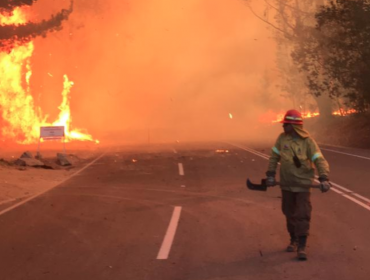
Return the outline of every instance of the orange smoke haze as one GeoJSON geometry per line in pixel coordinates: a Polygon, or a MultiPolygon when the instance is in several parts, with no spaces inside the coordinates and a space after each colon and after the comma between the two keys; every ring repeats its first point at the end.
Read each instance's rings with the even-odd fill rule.
{"type": "MultiPolygon", "coordinates": [[[[70,107],[73,126],[87,129],[88,133],[102,142],[115,139],[125,141],[145,142],[150,131],[152,141],[161,141],[247,138],[252,128],[258,127],[258,119],[268,105],[258,102],[262,76],[267,72],[274,83],[277,75],[274,69],[275,46],[270,32],[262,22],[251,14],[243,0],[190,0],[184,1],[162,0],[74,0],[74,10],[68,21],[64,22],[62,30],[34,40],[34,52],[31,60],[32,74],[30,85],[36,107],[40,106],[53,120],[58,117],[63,87],[63,76],[67,75],[74,83],[70,96],[70,107]]],[[[53,1],[41,0],[31,7],[32,14],[31,19],[41,20],[60,10],[69,6],[70,1],[64,0],[53,1]]]]}

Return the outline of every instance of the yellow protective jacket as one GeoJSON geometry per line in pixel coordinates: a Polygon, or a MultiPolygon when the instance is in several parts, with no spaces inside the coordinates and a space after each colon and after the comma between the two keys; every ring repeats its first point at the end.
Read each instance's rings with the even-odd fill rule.
{"type": "Polygon", "coordinates": [[[284,133],[280,134],[272,150],[271,156],[269,160],[269,164],[267,174],[275,173],[279,162],[280,162],[280,175],[281,189],[294,192],[309,192],[311,188],[297,187],[300,185],[308,185],[312,184],[315,176],[315,171],[314,166],[316,166],[319,177],[324,177],[328,178],[329,170],[329,165],[323,156],[315,140],[309,136],[308,132],[304,130],[301,126],[294,125],[294,130],[301,136],[293,137],[284,133]],[[295,152],[301,163],[301,167],[299,168],[295,166],[293,158],[295,152]]]}

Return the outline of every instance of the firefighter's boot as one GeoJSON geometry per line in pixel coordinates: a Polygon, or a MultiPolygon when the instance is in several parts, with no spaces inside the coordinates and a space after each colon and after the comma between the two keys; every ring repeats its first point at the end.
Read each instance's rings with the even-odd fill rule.
{"type": "Polygon", "coordinates": [[[297,256],[298,260],[304,261],[307,260],[306,246],[307,240],[307,236],[300,236],[298,240],[298,245],[297,256]]]}
{"type": "Polygon", "coordinates": [[[286,251],[289,252],[295,252],[297,249],[297,245],[298,241],[296,237],[295,236],[291,234],[290,237],[291,237],[290,240],[290,244],[287,246],[286,251]]]}

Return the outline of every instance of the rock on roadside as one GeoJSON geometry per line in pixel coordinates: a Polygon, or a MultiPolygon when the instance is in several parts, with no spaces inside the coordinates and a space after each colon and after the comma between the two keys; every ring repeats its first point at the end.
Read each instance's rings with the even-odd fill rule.
{"type": "Polygon", "coordinates": [[[57,153],[58,164],[62,166],[71,166],[72,164],[66,155],[61,153],[57,153]]]}
{"type": "Polygon", "coordinates": [[[44,168],[45,166],[46,165],[42,162],[36,159],[32,158],[22,158],[22,157],[18,159],[15,162],[16,165],[23,166],[37,167],[41,167],[44,168]]]}

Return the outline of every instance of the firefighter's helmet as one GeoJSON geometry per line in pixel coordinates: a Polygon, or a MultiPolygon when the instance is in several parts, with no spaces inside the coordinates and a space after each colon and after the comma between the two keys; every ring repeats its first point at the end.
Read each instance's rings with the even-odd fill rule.
{"type": "Polygon", "coordinates": [[[300,112],[296,110],[288,110],[285,115],[283,120],[280,122],[283,123],[292,124],[301,125],[303,124],[303,120],[302,116],[300,112]]]}

